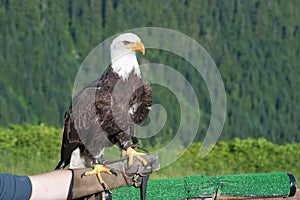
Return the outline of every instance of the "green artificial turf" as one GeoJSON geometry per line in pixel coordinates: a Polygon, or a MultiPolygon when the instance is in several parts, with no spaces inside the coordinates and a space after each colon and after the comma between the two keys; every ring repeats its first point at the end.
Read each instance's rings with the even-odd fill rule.
{"type": "MultiPolygon", "coordinates": [[[[156,180],[151,180],[148,182],[147,195],[147,200],[158,199],[182,199],[194,197],[210,197],[218,192],[220,195],[239,196],[268,197],[285,196],[289,196],[291,185],[289,176],[285,173],[277,172],[279,173],[251,174],[240,174],[216,176],[203,176],[201,175],[189,176],[182,178],[175,178],[156,180]]],[[[121,200],[122,199],[139,199],[140,195],[139,189],[132,187],[126,187],[113,190],[113,199],[121,200]]]]}

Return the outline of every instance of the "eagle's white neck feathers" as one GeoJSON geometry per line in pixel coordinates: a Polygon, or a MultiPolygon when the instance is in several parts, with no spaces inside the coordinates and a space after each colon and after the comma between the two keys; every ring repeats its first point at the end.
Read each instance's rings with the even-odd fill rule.
{"type": "Polygon", "coordinates": [[[135,51],[124,54],[126,55],[121,55],[117,57],[112,59],[111,64],[112,67],[114,72],[116,72],[123,80],[127,80],[131,72],[132,72],[138,76],[142,76],[140,74],[140,70],[138,62],[136,56],[135,51]]]}
{"type": "Polygon", "coordinates": [[[138,49],[134,48],[134,44],[138,44],[141,42],[140,38],[136,35],[132,33],[126,33],[120,35],[113,40],[110,48],[111,54],[111,65],[113,69],[113,71],[117,73],[124,81],[128,79],[129,75],[132,73],[138,75],[136,76],[141,76],[140,74],[140,70],[136,55],[136,50],[138,49]]]}

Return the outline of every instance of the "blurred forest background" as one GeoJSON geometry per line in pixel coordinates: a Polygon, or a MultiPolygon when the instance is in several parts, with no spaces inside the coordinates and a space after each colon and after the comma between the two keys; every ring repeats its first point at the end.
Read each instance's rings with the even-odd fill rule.
{"type": "MultiPolygon", "coordinates": [[[[42,139],[46,141],[45,148],[55,150],[54,154],[48,155],[49,150],[28,149],[28,153],[44,152],[40,158],[52,160],[44,170],[52,169],[58,160],[60,140],[60,129],[63,124],[63,116],[71,100],[72,90],[77,71],[85,58],[94,47],[107,38],[118,33],[134,28],[151,26],[168,28],[184,33],[199,42],[207,51],[215,62],[224,81],[227,98],[227,113],[225,125],[221,137],[222,142],[215,149],[222,148],[217,157],[225,162],[238,163],[232,156],[245,159],[239,163],[240,170],[229,168],[229,164],[219,168],[219,172],[211,163],[211,171],[203,169],[202,173],[214,173],[253,172],[280,170],[296,170],[289,167],[298,165],[292,160],[285,161],[289,155],[295,155],[291,159],[299,156],[292,154],[300,151],[300,95],[299,91],[300,79],[300,21],[300,0],[185,0],[142,1],[94,0],[0,0],[0,126],[2,127],[0,137],[1,170],[16,172],[20,169],[12,169],[12,164],[3,163],[2,159],[17,155],[21,157],[26,150],[8,153],[10,148],[31,146],[35,143],[40,145],[42,139]],[[250,159],[242,153],[258,148],[257,162],[267,167],[257,164],[254,170],[242,169],[240,165],[250,159]],[[260,159],[268,159],[275,151],[274,160],[264,164],[260,159]],[[277,158],[281,160],[278,169],[271,168],[277,158]],[[31,133],[39,138],[34,139],[25,135],[31,133]],[[23,131],[25,136],[14,137],[23,131]],[[24,142],[24,137],[31,138],[24,142]],[[245,139],[252,138],[244,141],[235,138],[245,139]],[[58,136],[53,137],[52,132],[58,136]]],[[[205,84],[199,75],[193,73],[185,62],[159,51],[152,53],[146,53],[143,60],[167,64],[186,76],[197,93],[201,114],[200,126],[193,145],[197,150],[209,124],[211,105],[210,98],[205,84]]],[[[155,102],[161,104],[169,111],[167,123],[161,133],[149,140],[143,142],[151,148],[172,139],[177,128],[179,111],[172,112],[173,96],[160,87],[153,86],[155,102]]],[[[195,165],[190,166],[192,172],[198,165],[193,157],[195,165]]],[[[33,173],[39,170],[33,169],[24,173],[33,173]]],[[[186,153],[185,158],[192,159],[186,153]]]]}

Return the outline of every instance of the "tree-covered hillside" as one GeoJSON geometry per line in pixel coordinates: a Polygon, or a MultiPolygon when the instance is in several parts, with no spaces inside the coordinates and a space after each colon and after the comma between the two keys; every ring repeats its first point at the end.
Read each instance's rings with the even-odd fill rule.
{"type": "MultiPolygon", "coordinates": [[[[58,127],[62,126],[64,113],[71,99],[72,88],[78,68],[90,51],[100,42],[113,35],[133,28],[149,26],[165,27],[179,31],[195,39],[206,49],[218,66],[225,85],[227,100],[227,118],[221,139],[256,137],[264,137],[276,143],[300,141],[300,95],[298,91],[300,76],[300,69],[298,65],[300,58],[300,20],[300,0],[224,0],[158,1],[78,0],[74,1],[58,0],[0,0],[0,126],[26,122],[34,124],[44,123],[58,127]]],[[[197,93],[202,118],[196,141],[202,139],[209,123],[211,107],[209,95],[203,80],[187,68],[184,61],[162,52],[149,51],[144,58],[150,62],[166,63],[186,76],[197,93]]],[[[161,142],[172,136],[172,130],[176,130],[177,113],[168,115],[169,124],[155,143],[161,142]]],[[[172,107],[172,95],[167,96],[163,89],[158,87],[153,91],[156,103],[164,103],[169,111],[172,107]]]]}

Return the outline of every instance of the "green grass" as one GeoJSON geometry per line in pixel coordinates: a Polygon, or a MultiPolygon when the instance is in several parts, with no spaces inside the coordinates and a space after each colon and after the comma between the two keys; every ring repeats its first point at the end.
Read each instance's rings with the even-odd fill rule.
{"type": "MultiPolygon", "coordinates": [[[[249,138],[244,140],[236,139],[227,142],[223,141],[219,142],[209,154],[201,160],[198,156],[201,144],[197,143],[192,144],[180,158],[170,165],[150,175],[152,179],[158,179],[190,176],[195,174],[208,175],[242,174],[255,173],[280,172],[293,173],[298,180],[300,180],[300,173],[298,172],[300,168],[300,164],[296,158],[300,158],[300,143],[280,145],[275,144],[263,139],[253,139],[249,138]]],[[[53,170],[58,162],[60,157],[61,134],[61,130],[51,127],[46,126],[43,124],[36,126],[25,124],[21,126],[15,124],[9,128],[0,128],[0,155],[1,159],[0,166],[0,173],[10,173],[22,175],[31,175],[53,170]]],[[[114,147],[106,150],[106,156],[111,159],[118,159],[120,154],[118,148],[114,147]]]]}

